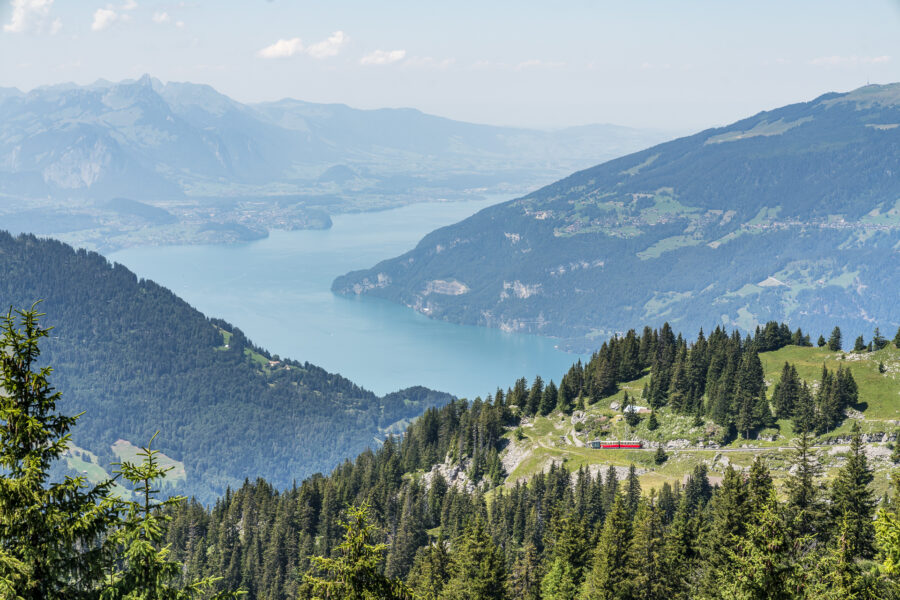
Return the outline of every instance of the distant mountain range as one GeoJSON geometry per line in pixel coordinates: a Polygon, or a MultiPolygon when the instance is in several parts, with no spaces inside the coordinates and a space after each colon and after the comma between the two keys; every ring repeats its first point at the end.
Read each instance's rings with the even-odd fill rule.
{"type": "Polygon", "coordinates": [[[597,341],[625,328],[668,320],[688,330],[718,322],[748,330],[771,319],[818,330],[837,324],[849,331],[869,334],[874,324],[897,326],[900,316],[900,84],[867,86],[848,93],[829,93],[814,100],[761,113],[728,126],[685,137],[581,171],[519,199],[491,207],[459,223],[428,234],[412,252],[336,279],[333,289],[342,294],[367,294],[387,298],[438,319],[563,337],[571,347],[595,348],[597,341]]]}
{"type": "Polygon", "coordinates": [[[156,431],[161,431],[154,445],[176,464],[175,490],[209,502],[248,478],[264,477],[282,489],[318,471],[326,471],[371,446],[377,446],[390,432],[401,433],[410,420],[431,406],[446,404],[453,396],[418,387],[379,397],[343,377],[307,363],[278,358],[253,345],[239,330],[224,321],[207,318],[168,290],[151,281],[139,279],[122,265],[113,265],[96,253],[77,250],[59,242],[26,235],[14,237],[0,230],[0,307],[26,308],[42,298],[43,324],[53,326],[52,336],[42,346],[42,363],[53,366],[52,383],[63,395],[60,410],[70,416],[84,411],[72,438],[77,447],[68,459],[68,465],[96,480],[111,472],[110,463],[128,457],[128,450],[146,444],[156,431]]]}
{"type": "Polygon", "coordinates": [[[231,239],[259,237],[270,227],[300,228],[329,226],[328,213],[382,208],[422,200],[459,197],[488,190],[509,194],[534,188],[577,168],[642,148],[666,138],[665,134],[608,125],[593,125],[552,132],[471,124],[428,115],[412,109],[357,110],[340,104],[314,104],[291,99],[252,105],[239,103],[203,84],[164,83],[145,75],[139,80],[44,87],[25,93],[9,88],[0,89],[0,213],[14,230],[54,233],[94,231],[81,236],[97,246],[123,235],[156,227],[155,241],[205,241],[202,227],[210,223],[237,225],[231,239]],[[139,201],[171,212],[176,224],[161,225],[108,210],[107,203],[115,197],[139,201]],[[67,218],[50,222],[20,214],[22,209],[35,207],[67,218]]]}

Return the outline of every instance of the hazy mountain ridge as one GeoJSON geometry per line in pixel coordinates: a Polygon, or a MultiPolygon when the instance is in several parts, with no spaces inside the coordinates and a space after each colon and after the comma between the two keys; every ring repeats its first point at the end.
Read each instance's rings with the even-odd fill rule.
{"type": "Polygon", "coordinates": [[[602,125],[551,132],[463,123],[409,109],[358,110],[339,104],[316,104],[290,99],[258,104],[240,104],[206,85],[161,82],[146,75],[139,80],[118,82],[99,81],[89,86],[61,85],[39,88],[26,93],[13,89],[0,90],[0,213],[15,213],[23,204],[93,219],[92,233],[68,236],[66,240],[94,247],[121,246],[134,228],[103,209],[103,203],[117,196],[161,206],[176,215],[182,227],[159,230],[154,237],[164,243],[171,237],[197,242],[197,228],[209,222],[242,224],[262,236],[269,227],[293,228],[328,227],[327,213],[383,208],[430,199],[466,197],[489,190],[513,194],[533,188],[592,161],[629,152],[665,138],[664,134],[602,125]],[[344,170],[339,180],[327,175],[334,167],[344,170]]]}
{"type": "Polygon", "coordinates": [[[786,320],[813,330],[835,322],[851,331],[870,333],[872,321],[895,325],[900,319],[895,307],[900,225],[900,84],[887,86],[868,86],[846,94],[826,94],[816,100],[758,114],[726,127],[704,131],[584,170],[517,200],[483,210],[469,219],[427,235],[415,250],[366,270],[336,279],[333,289],[340,293],[368,293],[400,302],[438,319],[561,336],[578,346],[592,345],[584,339],[643,323],[676,322],[681,329],[705,325],[697,315],[716,314],[723,323],[749,329],[766,320],[786,320]],[[452,284],[454,293],[447,292],[435,282],[452,284]]]}

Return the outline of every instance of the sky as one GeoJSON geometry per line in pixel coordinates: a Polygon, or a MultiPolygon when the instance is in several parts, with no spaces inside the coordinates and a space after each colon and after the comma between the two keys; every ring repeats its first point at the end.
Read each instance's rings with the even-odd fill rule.
{"type": "Polygon", "coordinates": [[[205,83],[243,103],[291,97],[313,102],[338,102],[360,108],[413,107],[433,114],[480,123],[550,128],[600,122],[684,132],[725,124],[760,111],[871,83],[900,82],[900,0],[752,0],[638,0],[474,1],[388,0],[197,0],[181,2],[138,0],[0,0],[0,87],[16,87],[26,91],[42,85],[136,78],[146,73],[163,80],[205,83]]]}

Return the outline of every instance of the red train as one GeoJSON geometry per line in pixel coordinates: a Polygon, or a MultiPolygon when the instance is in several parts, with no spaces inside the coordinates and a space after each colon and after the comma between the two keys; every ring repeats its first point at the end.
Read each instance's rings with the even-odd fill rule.
{"type": "Polygon", "coordinates": [[[587,443],[591,448],[598,449],[614,449],[625,448],[638,449],[642,448],[642,442],[639,440],[593,440],[587,443]]]}

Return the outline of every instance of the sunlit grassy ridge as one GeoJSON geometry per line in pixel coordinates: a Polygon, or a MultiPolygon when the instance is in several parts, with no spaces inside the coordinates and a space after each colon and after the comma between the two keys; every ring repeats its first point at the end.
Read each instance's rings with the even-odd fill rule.
{"type": "MultiPolygon", "coordinates": [[[[622,384],[618,392],[570,416],[556,411],[546,416],[538,416],[506,435],[510,442],[504,453],[508,474],[507,485],[529,478],[554,462],[574,471],[583,466],[595,472],[612,466],[626,468],[633,464],[637,467],[644,490],[681,480],[697,465],[706,464],[714,483],[730,463],[736,468],[748,468],[758,454],[764,456],[776,480],[784,479],[791,465],[791,448],[796,437],[789,420],[778,420],[776,427],[761,431],[760,439],[748,440],[739,438],[724,447],[708,449],[710,421],[696,426],[693,417],[676,414],[664,406],[656,412],[659,426],[654,432],[647,429],[648,415],[644,414],[638,426],[630,427],[619,410],[610,407],[620,405],[626,393],[640,406],[648,404],[640,398],[643,387],[651,378],[647,375],[640,379],[622,384]],[[667,447],[668,461],[655,465],[655,448],[639,450],[595,450],[578,444],[597,439],[640,439],[653,446],[656,441],[667,447]]],[[[816,439],[816,455],[828,478],[843,462],[841,441],[849,435],[854,422],[858,422],[863,433],[894,433],[900,422],[900,351],[891,344],[878,352],[833,352],[823,348],[788,346],[779,350],[760,354],[770,398],[785,361],[795,365],[800,376],[812,386],[817,386],[824,364],[831,371],[840,365],[851,370],[859,388],[859,402],[850,413],[861,418],[848,418],[836,429],[816,439]]],[[[889,487],[890,443],[870,443],[870,465],[876,469],[875,487],[880,494],[889,487]]]]}

